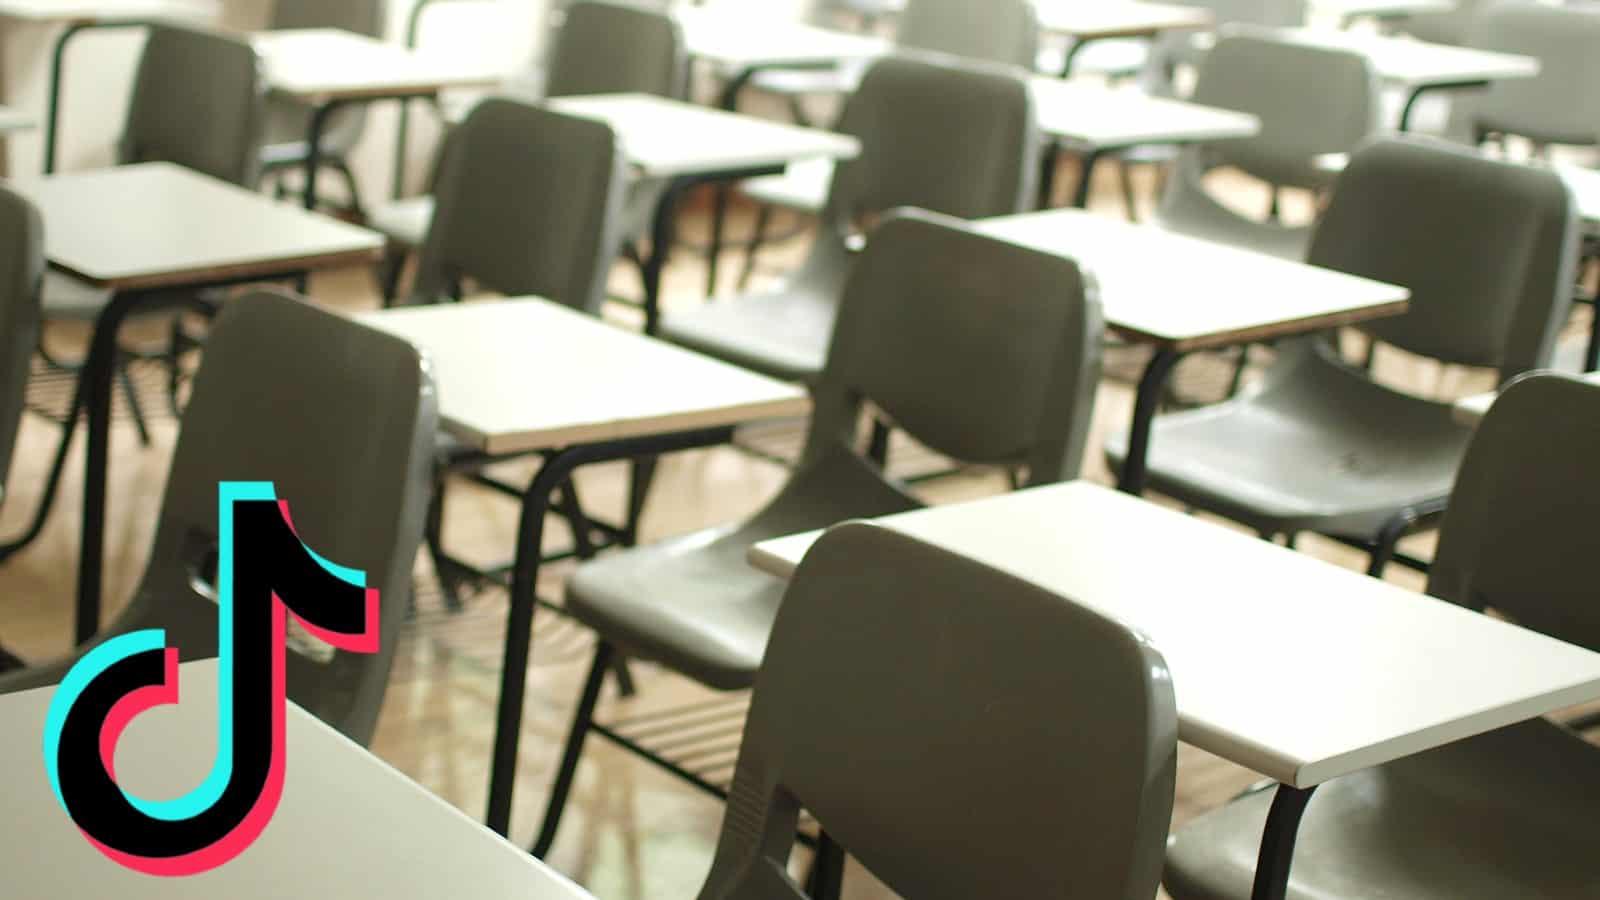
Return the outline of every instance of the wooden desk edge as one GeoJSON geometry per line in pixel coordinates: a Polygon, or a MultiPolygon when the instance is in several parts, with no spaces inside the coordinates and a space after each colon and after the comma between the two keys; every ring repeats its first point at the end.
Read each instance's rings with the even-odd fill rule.
{"type": "Polygon", "coordinates": [[[1187,338],[1173,338],[1141,331],[1137,329],[1108,323],[1107,329],[1140,342],[1166,346],[1180,353],[1311,334],[1320,331],[1398,315],[1408,311],[1410,300],[1406,299],[1391,302],[1260,326],[1187,338]]]}
{"type": "Polygon", "coordinates": [[[377,261],[382,257],[383,245],[379,242],[368,248],[349,250],[293,258],[218,266],[167,273],[106,279],[76,270],[52,260],[51,267],[100,289],[124,292],[207,285],[259,277],[266,278],[291,275],[295,273],[377,261]]]}
{"type": "Polygon", "coordinates": [[[614,422],[602,422],[548,430],[525,435],[495,437],[453,420],[446,420],[447,430],[483,452],[495,456],[564,448],[607,441],[675,434],[805,416],[811,411],[810,396],[802,393],[794,397],[767,400],[720,408],[712,412],[686,415],[671,414],[629,420],[624,426],[614,422]]]}

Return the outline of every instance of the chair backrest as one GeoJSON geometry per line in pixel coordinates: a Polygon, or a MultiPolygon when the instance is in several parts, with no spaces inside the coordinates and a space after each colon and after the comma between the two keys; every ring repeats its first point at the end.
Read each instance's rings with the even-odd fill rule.
{"type": "Polygon", "coordinates": [[[268,481],[289,506],[297,533],[322,557],[366,573],[368,585],[381,591],[380,652],[368,656],[335,651],[327,662],[290,652],[287,667],[287,691],[293,700],[359,742],[369,741],[379,713],[401,620],[408,610],[412,570],[430,497],[437,397],[419,352],[404,341],[289,296],[263,292],[229,301],[213,326],[182,424],[164,497],[152,553],[135,599],[109,633],[144,627],[164,627],[189,659],[216,655],[216,606],[196,584],[207,579],[217,551],[218,487],[221,481],[268,481]]]}
{"type": "Polygon", "coordinates": [[[1412,36],[1428,42],[1451,45],[1462,45],[1468,41],[1475,19],[1492,0],[1454,0],[1452,7],[1435,12],[1418,12],[1407,17],[1401,24],[1401,28],[1412,36]]]}
{"type": "Polygon", "coordinates": [[[32,357],[38,342],[41,323],[40,292],[45,263],[43,247],[44,231],[41,216],[28,200],[4,186],[0,186],[0,505],[5,501],[8,475],[22,416],[32,357]]]}
{"type": "Polygon", "coordinates": [[[1201,65],[1192,100],[1197,103],[1255,114],[1261,121],[1261,131],[1255,136],[1208,145],[1203,152],[1208,163],[1233,166],[1274,185],[1315,187],[1328,180],[1314,162],[1321,154],[1350,152],[1378,129],[1381,107],[1379,81],[1368,57],[1361,52],[1300,44],[1260,30],[1240,27],[1225,29],[1201,65]]]}
{"type": "Polygon", "coordinates": [[[1377,139],[1356,153],[1334,186],[1332,198],[1314,234],[1308,254],[1309,263],[1406,287],[1413,295],[1408,313],[1363,325],[1366,332],[1401,349],[1456,364],[1498,368],[1503,378],[1548,365],[1557,333],[1567,320],[1572,298],[1579,231],[1574,205],[1562,177],[1548,170],[1487,159],[1466,148],[1436,140],[1408,137],[1377,139]]]}
{"type": "Polygon", "coordinates": [[[610,126],[510,99],[492,98],[477,105],[453,135],[436,181],[436,209],[419,263],[413,302],[435,302],[459,295],[461,279],[470,278],[486,289],[510,295],[535,295],[594,314],[603,302],[606,277],[620,238],[616,235],[626,179],[625,162],[610,126]]]}
{"type": "Polygon", "coordinates": [[[638,6],[597,0],[580,0],[567,8],[550,53],[545,91],[551,97],[619,93],[642,93],[674,98],[684,97],[687,89],[688,59],[680,25],[671,14],[638,6]]]}
{"type": "Polygon", "coordinates": [[[1600,479],[1595,478],[1595,461],[1600,458],[1600,386],[1568,376],[1546,373],[1520,379],[1504,390],[1477,431],[1464,460],[1441,531],[1428,589],[1434,596],[1477,609],[1495,609],[1527,627],[1600,652],[1600,604],[1596,603],[1596,560],[1600,560],[1600,529],[1596,529],[1596,510],[1600,510],[1600,479]]]}
{"type": "Polygon", "coordinates": [[[1033,0],[990,0],[976,4],[968,0],[908,0],[899,20],[896,43],[908,49],[930,51],[968,59],[1015,65],[1030,70],[1035,67],[1039,51],[1040,31],[1037,13],[1033,0]]]}
{"type": "Polygon", "coordinates": [[[274,0],[268,27],[274,30],[336,28],[373,37],[383,37],[387,23],[387,0],[274,0]]]}
{"type": "Polygon", "coordinates": [[[831,837],[900,897],[1086,897],[1149,900],[1157,890],[1174,797],[1177,723],[1172,681],[1159,651],[1125,626],[1031,583],[877,525],[851,523],[829,530],[808,554],[784,596],[756,685],[718,848],[701,900],[803,898],[784,872],[801,808],[812,813],[831,837]]]}
{"type": "Polygon", "coordinates": [[[1073,261],[981,235],[959,220],[917,210],[900,210],[877,228],[850,273],[843,295],[826,366],[814,390],[814,412],[806,457],[823,458],[843,447],[852,447],[863,404],[869,402],[898,426],[931,449],[967,463],[1027,466],[1029,484],[1043,484],[1078,477],[1100,372],[1101,313],[1096,288],[1073,261]]]}
{"type": "Polygon", "coordinates": [[[152,27],[136,75],[118,154],[120,163],[170,161],[236,184],[253,186],[259,171],[266,91],[256,54],[245,38],[172,26],[152,27]]]}
{"type": "Polygon", "coordinates": [[[1472,24],[1468,42],[1477,47],[1538,58],[1541,67],[1536,77],[1507,79],[1494,82],[1484,91],[1467,93],[1452,104],[1452,131],[1471,139],[1486,131],[1517,135],[1542,143],[1590,145],[1600,143],[1600,96],[1588,87],[1600,82],[1600,8],[1589,6],[1553,6],[1520,0],[1496,3],[1483,9],[1472,24]]]}
{"type": "Polygon", "coordinates": [[[861,155],[837,167],[824,217],[837,225],[864,214],[876,214],[899,206],[914,206],[971,220],[1023,211],[1032,202],[1042,146],[1028,86],[1016,71],[962,67],[904,58],[888,58],[873,64],[842,113],[838,129],[861,140],[861,155]]]}

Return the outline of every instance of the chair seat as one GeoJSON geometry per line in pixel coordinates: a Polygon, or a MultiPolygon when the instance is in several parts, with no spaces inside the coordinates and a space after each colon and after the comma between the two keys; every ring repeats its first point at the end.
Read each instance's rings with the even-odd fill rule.
{"type": "Polygon", "coordinates": [[[875,517],[914,509],[917,503],[884,483],[866,464],[842,448],[824,460],[807,464],[768,508],[737,530],[713,529],[645,547],[608,555],[579,567],[567,587],[566,602],[569,613],[631,656],[657,661],[716,690],[735,690],[750,687],[759,668],[786,583],[749,565],[746,554],[752,545],[775,537],[827,527],[845,520],[875,517]]]}
{"type": "Polygon", "coordinates": [[[1171,192],[1151,220],[1153,224],[1171,231],[1296,262],[1305,262],[1313,228],[1284,226],[1250,220],[1210,199],[1190,191],[1171,192]]]}
{"type": "MultiPolygon", "coordinates": [[[[1447,499],[1472,431],[1452,420],[1451,407],[1391,391],[1317,355],[1307,352],[1278,366],[1312,366],[1310,373],[1274,369],[1262,391],[1214,406],[1158,417],[1151,432],[1149,488],[1272,534],[1306,531],[1369,538],[1397,511],[1447,499]]],[[[1126,456],[1126,437],[1118,434],[1107,441],[1107,455],[1119,469],[1126,456]]]]}
{"type": "Polygon", "coordinates": [[[424,243],[433,217],[435,203],[432,195],[423,195],[396,201],[379,204],[368,210],[367,227],[384,235],[390,244],[411,248],[418,248],[424,243]]]}
{"type": "MultiPolygon", "coordinates": [[[[1356,897],[1455,900],[1498,900],[1514,897],[1572,900],[1600,896],[1600,870],[1595,867],[1595,847],[1600,846],[1600,818],[1594,814],[1594,798],[1600,797],[1600,750],[1556,726],[1538,719],[1330,782],[1315,792],[1301,822],[1287,896],[1293,900],[1330,900],[1356,897]]],[[[1266,790],[1199,817],[1170,840],[1164,883],[1174,900],[1244,900],[1249,897],[1260,838],[1273,793],[1266,790]]]]}
{"type": "Polygon", "coordinates": [[[47,270],[44,277],[40,299],[42,315],[46,321],[57,320],[94,321],[111,299],[111,292],[55,270],[47,270]]]}
{"type": "Polygon", "coordinates": [[[831,160],[812,160],[792,164],[784,174],[749,179],[740,183],[740,192],[751,199],[763,204],[813,214],[819,214],[825,206],[835,167],[831,160]]]}
{"type": "Polygon", "coordinates": [[[770,294],[747,295],[709,301],[698,308],[665,316],[661,325],[661,336],[675,343],[783,380],[812,382],[820,375],[826,359],[837,312],[835,296],[797,279],[788,289],[770,294]]]}

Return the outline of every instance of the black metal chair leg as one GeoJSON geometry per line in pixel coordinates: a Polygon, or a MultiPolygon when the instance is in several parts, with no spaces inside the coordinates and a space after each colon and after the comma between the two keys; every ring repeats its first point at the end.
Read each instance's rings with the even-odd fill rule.
{"type": "Polygon", "coordinates": [[[771,205],[763,204],[759,207],[754,228],[754,232],[746,249],[743,265],[737,283],[737,289],[742,292],[746,290],[756,268],[758,255],[767,240],[767,233],[770,226],[773,211],[771,205]]]}
{"type": "Polygon", "coordinates": [[[383,259],[379,263],[375,272],[382,299],[384,308],[391,308],[398,302],[400,285],[410,253],[407,248],[391,244],[385,248],[383,259]]]}
{"type": "Polygon", "coordinates": [[[1382,578],[1389,563],[1394,559],[1398,543],[1410,530],[1415,525],[1415,516],[1407,512],[1397,514],[1385,523],[1375,537],[1370,554],[1370,562],[1367,574],[1375,578],[1382,578]]]}
{"type": "Polygon", "coordinates": [[[446,473],[441,469],[436,472],[432,496],[425,523],[425,546],[434,568],[436,583],[448,610],[456,613],[463,609],[463,603],[460,597],[457,583],[452,575],[452,564],[442,546],[442,533],[446,493],[446,473]]]}
{"type": "Polygon", "coordinates": [[[593,725],[593,714],[605,676],[611,667],[612,647],[603,641],[598,644],[592,664],[575,712],[573,722],[552,789],[543,823],[538,836],[530,851],[535,857],[544,858],[553,844],[587,736],[593,725]]]}
{"type": "Polygon", "coordinates": [[[887,470],[889,458],[890,441],[892,430],[889,425],[878,419],[874,418],[868,449],[868,458],[883,470],[887,470]]]}
{"type": "Polygon", "coordinates": [[[148,448],[151,444],[151,435],[136,390],[129,372],[127,359],[125,357],[117,361],[117,379],[125,397],[131,417],[137,430],[141,446],[148,448]]]}
{"type": "Polygon", "coordinates": [[[345,182],[350,203],[350,211],[359,219],[364,221],[366,217],[365,209],[358,183],[348,161],[342,158],[330,159],[324,157],[324,162],[338,172],[345,182]]]}
{"type": "Polygon", "coordinates": [[[1128,159],[1120,159],[1118,165],[1124,206],[1126,215],[1129,221],[1137,223],[1140,219],[1137,202],[1137,194],[1132,177],[1132,169],[1133,165],[1128,159]]]}
{"type": "Polygon", "coordinates": [[[815,852],[806,881],[806,893],[814,900],[838,900],[842,895],[842,885],[845,856],[844,850],[823,830],[819,836],[815,852]]]}

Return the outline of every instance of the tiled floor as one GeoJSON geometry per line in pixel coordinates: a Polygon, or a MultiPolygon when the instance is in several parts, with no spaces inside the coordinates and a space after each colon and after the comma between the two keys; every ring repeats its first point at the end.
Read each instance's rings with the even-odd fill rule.
{"type": "MultiPolygon", "coordinates": [[[[374,751],[475,818],[483,814],[496,689],[503,595],[487,592],[470,598],[464,613],[446,613],[432,596],[421,596],[416,620],[406,628],[374,751]]],[[[592,741],[562,834],[549,861],[606,899],[693,897],[708,865],[720,821],[720,804],[599,741],[592,741]]],[[[75,465],[47,532],[31,549],[0,566],[0,635],[24,657],[46,658],[67,648],[80,484],[75,465]]],[[[542,614],[538,621],[512,837],[526,843],[539,823],[548,783],[587,661],[590,640],[582,630],[542,614]]],[[[735,449],[677,455],[664,462],[644,525],[650,539],[737,519],[757,509],[782,484],[784,469],[735,449]]],[[[170,417],[159,417],[151,447],[141,450],[126,422],[117,427],[108,539],[109,597],[126,597],[143,565],[176,428],[170,417]]],[[[510,558],[517,510],[503,498],[463,484],[453,493],[446,539],[460,554],[486,562],[510,558]]],[[[0,533],[14,534],[33,510],[59,429],[31,415],[24,428],[0,533]]],[[[1247,772],[1185,747],[1181,759],[1176,818],[1179,823],[1222,802],[1255,779],[1247,772]]],[[[606,695],[604,710],[608,716],[705,698],[705,692],[649,665],[634,665],[641,692],[633,701],[606,695]]],[[[1125,424],[1131,400],[1129,359],[1113,357],[1100,396],[1093,441],[1125,424]]],[[[1439,373],[1431,366],[1384,358],[1382,370],[1420,390],[1458,393],[1484,387],[1482,373],[1439,373]]],[[[370,308],[376,301],[366,272],[351,271],[326,274],[312,284],[316,300],[346,308],[370,308]]],[[[584,503],[604,512],[621,507],[622,470],[604,466],[580,474],[584,503]]],[[[946,501],[1004,490],[1004,482],[993,474],[975,473],[934,482],[922,489],[931,501],[946,501]]],[[[668,297],[696,303],[704,271],[692,253],[683,253],[669,274],[668,297]]],[[[1121,214],[1113,172],[1102,172],[1095,201],[1109,215],[1121,214]]],[[[1303,549],[1348,565],[1361,565],[1348,551],[1309,539],[1303,549]]],[[[847,883],[852,899],[888,895],[867,878],[853,872],[847,883]]],[[[1190,370],[1184,384],[1198,392],[1218,383],[1219,372],[1190,370]]],[[[802,254],[803,241],[791,241],[766,256],[776,266],[802,254]]],[[[567,566],[547,568],[546,595],[556,597],[567,566]]],[[[1088,478],[1110,480],[1097,454],[1092,453],[1088,478]]],[[[633,273],[619,269],[616,290],[633,293],[633,273]]],[[[62,330],[51,341],[69,347],[82,336],[62,330]]],[[[1395,578],[1419,587],[1417,577],[1397,572],[1395,578]]],[[[635,317],[634,311],[618,306],[617,318],[635,317]]],[[[374,823],[403,829],[405,823],[374,823]]]]}

